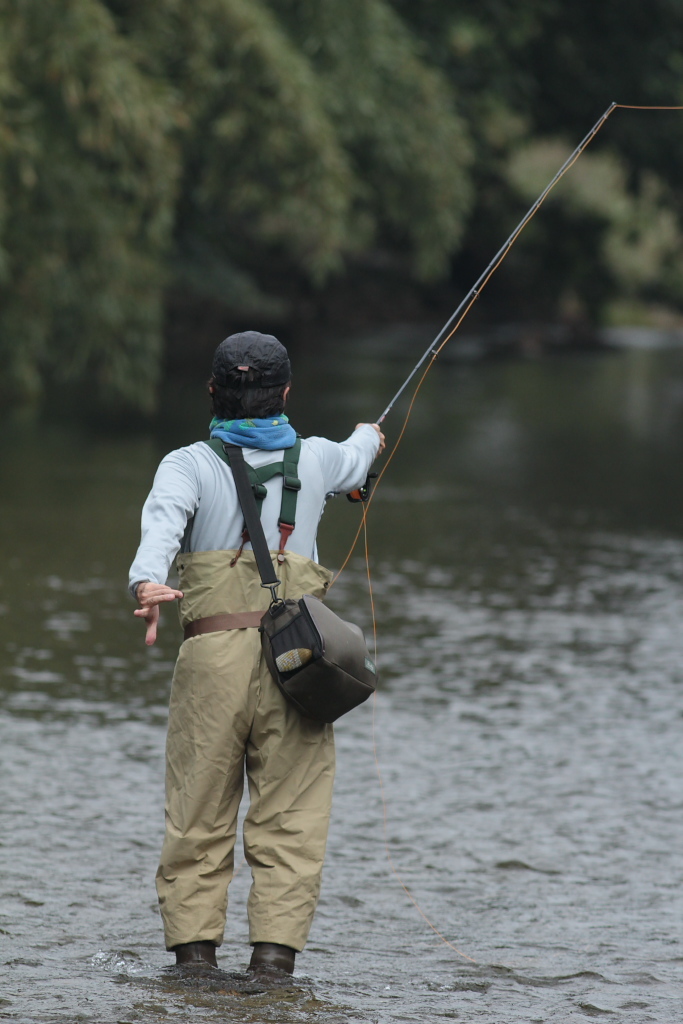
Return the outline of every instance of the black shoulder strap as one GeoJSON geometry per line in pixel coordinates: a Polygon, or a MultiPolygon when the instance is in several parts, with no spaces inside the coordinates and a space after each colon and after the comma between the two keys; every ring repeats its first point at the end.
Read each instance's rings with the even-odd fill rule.
{"type": "Polygon", "coordinates": [[[238,446],[225,443],[223,449],[228,457],[241,507],[263,586],[271,589],[273,600],[276,600],[275,588],[281,584],[274,569],[265,535],[248,475],[242,449],[238,446]]]}

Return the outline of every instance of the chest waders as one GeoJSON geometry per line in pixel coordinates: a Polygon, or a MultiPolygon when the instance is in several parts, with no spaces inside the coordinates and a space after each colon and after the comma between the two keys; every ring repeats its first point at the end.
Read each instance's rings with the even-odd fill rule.
{"type": "MultiPolygon", "coordinates": [[[[166,751],[166,832],[156,880],[168,949],[177,949],[199,942],[220,945],[224,935],[228,885],[232,877],[238,814],[246,772],[250,800],[243,824],[245,856],[254,878],[248,901],[249,939],[262,962],[264,948],[285,947],[289,958],[279,966],[290,966],[295,952],[304,948],[318,900],[331,805],[335,763],[333,727],[307,718],[281,695],[263,654],[259,626],[272,598],[262,586],[254,552],[247,547],[238,559],[236,550],[181,551],[177,558],[180,591],[179,612],[185,635],[174,670],[166,751]]],[[[281,581],[280,593],[291,600],[307,594],[323,597],[332,574],[310,558],[287,549],[280,564],[278,559],[294,524],[296,508],[288,512],[286,494],[278,519],[285,528],[267,556],[281,581]]],[[[288,452],[286,477],[297,477],[298,472],[288,452]]],[[[213,445],[211,458],[222,458],[213,445]]],[[[249,487],[257,520],[256,500],[249,487]]],[[[295,484],[285,489],[296,495],[295,484]]]]}

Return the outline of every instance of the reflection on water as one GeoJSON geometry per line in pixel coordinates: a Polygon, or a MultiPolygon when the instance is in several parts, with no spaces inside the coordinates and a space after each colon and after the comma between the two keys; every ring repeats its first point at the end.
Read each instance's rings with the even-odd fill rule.
{"type": "MultiPolygon", "coordinates": [[[[202,398],[169,388],[167,405],[187,410],[155,436],[97,437],[58,427],[45,434],[11,423],[0,456],[0,507],[3,523],[0,574],[2,799],[0,937],[5,979],[0,995],[0,1019],[20,1021],[149,1022],[162,1020],[307,1022],[476,1020],[491,1024],[579,1020],[606,1015],[615,1022],[676,1021],[680,1010],[683,846],[680,731],[683,708],[682,354],[675,350],[462,367],[445,363],[430,375],[407,435],[371,511],[370,532],[383,680],[376,707],[377,745],[388,800],[388,849],[403,878],[437,928],[477,963],[459,958],[426,927],[388,868],[372,743],[372,706],[363,706],[338,725],[339,770],[323,895],[309,944],[293,982],[265,991],[247,980],[246,869],[235,878],[219,975],[181,974],[168,968],[152,882],[161,838],[164,723],[178,628],[167,613],[159,646],[147,651],[124,588],[127,568],[136,544],[140,506],[161,453],[204,434],[206,416],[202,398]]],[[[375,417],[416,356],[407,340],[394,359],[368,342],[298,369],[292,418],[300,430],[342,436],[349,422],[375,417]]],[[[327,513],[320,548],[327,564],[340,564],[358,522],[358,509],[338,500],[327,513]]],[[[356,556],[330,597],[337,608],[370,626],[363,561],[356,556]]]]}

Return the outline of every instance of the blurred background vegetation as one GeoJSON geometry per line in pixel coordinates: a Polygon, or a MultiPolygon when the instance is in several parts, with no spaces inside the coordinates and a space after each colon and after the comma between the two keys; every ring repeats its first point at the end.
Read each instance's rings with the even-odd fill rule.
{"type": "MultiPolygon", "coordinates": [[[[37,400],[54,385],[78,387],[98,405],[151,412],[156,406],[160,374],[208,352],[228,331],[250,326],[309,342],[332,332],[403,320],[438,320],[456,304],[562,161],[611,101],[641,104],[683,104],[683,8],[677,0],[607,4],[574,0],[250,0],[0,0],[0,384],[4,400],[37,400]]],[[[483,318],[591,325],[608,322],[675,323],[683,310],[683,198],[679,185],[683,140],[683,113],[618,112],[515,247],[487,294],[483,318]]]]}

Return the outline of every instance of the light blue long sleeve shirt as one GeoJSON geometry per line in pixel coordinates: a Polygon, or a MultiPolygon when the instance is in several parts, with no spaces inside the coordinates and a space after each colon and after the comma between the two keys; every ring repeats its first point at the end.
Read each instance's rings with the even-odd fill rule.
{"type": "MultiPolygon", "coordinates": [[[[231,471],[228,465],[202,441],[169,453],[160,463],[152,488],[143,508],[141,541],[129,573],[129,585],[132,594],[140,581],[165,583],[172,563],[181,546],[189,520],[194,519],[187,550],[196,551],[229,550],[239,548],[244,522],[231,471]]],[[[298,496],[295,528],[287,544],[287,549],[317,561],[316,533],[329,494],[347,493],[362,485],[379,448],[379,435],[369,424],[360,426],[345,442],[338,443],[319,437],[303,438],[298,469],[301,486],[298,496]]],[[[282,476],[277,476],[268,482],[261,517],[269,547],[277,551],[280,542],[278,526],[282,489],[282,476]]],[[[283,460],[283,452],[244,448],[245,461],[256,468],[283,460]]]]}

